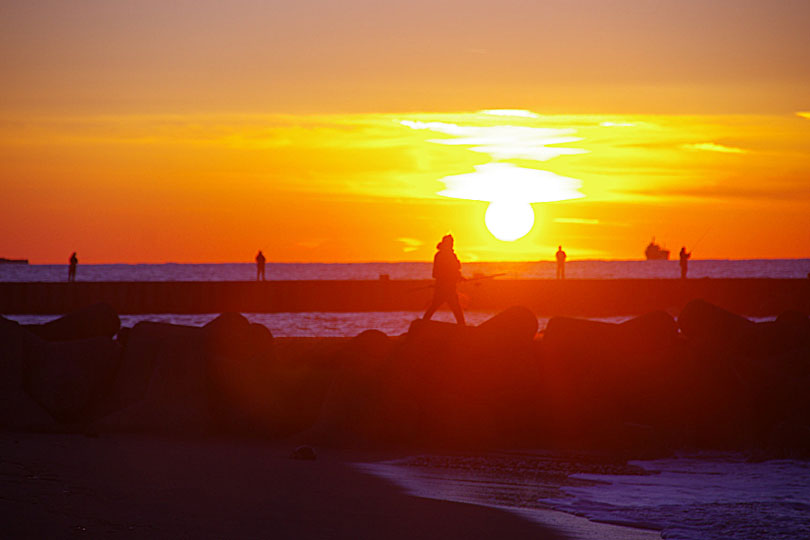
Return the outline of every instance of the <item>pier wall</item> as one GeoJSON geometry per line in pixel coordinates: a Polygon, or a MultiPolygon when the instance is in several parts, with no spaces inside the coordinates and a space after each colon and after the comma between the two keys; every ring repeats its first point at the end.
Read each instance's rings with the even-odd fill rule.
{"type": "MultiPolygon", "coordinates": [[[[172,313],[218,313],[227,311],[264,313],[277,312],[310,312],[419,311],[425,309],[432,294],[431,281],[396,280],[342,281],[315,280],[311,281],[226,282],[57,282],[0,283],[0,314],[61,314],[98,302],[108,302],[121,314],[172,313]]],[[[458,286],[465,309],[498,310],[514,305],[526,305],[539,316],[563,315],[590,316],[632,315],[662,309],[677,313],[690,299],[701,298],[737,313],[753,316],[776,315],[790,308],[810,313],[810,279],[707,279],[685,280],[670,279],[566,280],[520,280],[499,279],[465,282],[458,286]]]]}

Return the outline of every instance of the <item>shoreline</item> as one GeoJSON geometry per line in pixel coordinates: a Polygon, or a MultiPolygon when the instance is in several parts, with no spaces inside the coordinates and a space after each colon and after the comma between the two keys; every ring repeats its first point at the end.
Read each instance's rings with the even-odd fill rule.
{"type": "MultiPolygon", "coordinates": [[[[661,531],[644,527],[596,521],[561,510],[539,506],[522,506],[499,504],[495,501],[504,498],[502,493],[487,497],[474,492],[487,482],[478,477],[465,480],[475,487],[465,489],[464,482],[447,478],[443,481],[421,469],[419,473],[412,473],[409,466],[401,463],[396,464],[390,460],[382,461],[355,463],[355,467],[364,472],[386,480],[413,496],[460,503],[499,509],[551,528],[563,534],[568,540],[661,540],[661,531]]],[[[554,490],[562,487],[562,482],[544,482],[540,490],[554,490]]],[[[478,455],[485,459],[488,453],[483,452],[478,455]]]]}
{"type": "Polygon", "coordinates": [[[494,538],[560,540],[567,538],[544,521],[538,523],[503,509],[412,496],[378,478],[355,470],[350,464],[360,456],[344,451],[319,450],[317,461],[289,460],[290,443],[223,439],[195,439],[136,435],[106,435],[93,437],[71,434],[1,433],[0,440],[3,494],[0,504],[7,533],[13,537],[63,537],[178,538],[254,538],[341,539],[386,538],[399,539],[494,538]]]}

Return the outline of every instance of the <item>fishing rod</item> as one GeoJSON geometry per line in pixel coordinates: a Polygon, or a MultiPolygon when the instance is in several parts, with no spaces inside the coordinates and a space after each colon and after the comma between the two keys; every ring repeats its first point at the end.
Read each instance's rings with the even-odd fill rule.
{"type": "Polygon", "coordinates": [[[692,247],[690,251],[690,253],[696,249],[697,247],[707,235],[709,233],[713,226],[709,226],[706,230],[702,235],[692,247]]]}
{"type": "MultiPolygon", "coordinates": [[[[502,276],[507,275],[507,273],[497,273],[495,274],[480,276],[472,277],[474,278],[463,279],[459,282],[465,282],[478,281],[487,279],[491,279],[502,276]]],[[[435,287],[435,283],[430,285],[422,286],[410,289],[410,291],[415,291],[427,289],[435,287]]]]}
{"type": "Polygon", "coordinates": [[[472,277],[474,278],[465,279],[461,280],[466,282],[482,280],[487,279],[491,279],[493,278],[503,276],[508,274],[504,272],[505,273],[499,273],[487,275],[472,277]]]}

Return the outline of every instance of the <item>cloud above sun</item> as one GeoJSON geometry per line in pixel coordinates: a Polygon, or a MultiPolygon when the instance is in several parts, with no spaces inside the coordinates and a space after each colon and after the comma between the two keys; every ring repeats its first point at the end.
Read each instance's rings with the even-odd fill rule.
{"type": "Polygon", "coordinates": [[[416,130],[428,130],[451,136],[447,139],[432,139],[427,142],[446,145],[468,146],[470,151],[488,154],[495,160],[521,159],[539,161],[547,161],[559,156],[588,153],[585,149],[551,146],[574,143],[583,140],[573,135],[577,130],[510,125],[480,126],[470,125],[464,126],[452,123],[403,120],[401,124],[416,130]]]}
{"type": "MultiPolygon", "coordinates": [[[[586,196],[578,189],[583,185],[580,180],[559,175],[550,171],[516,165],[510,160],[525,160],[543,162],[562,156],[588,153],[586,149],[555,146],[582,141],[573,128],[538,127],[534,125],[492,124],[477,125],[473,122],[467,125],[451,122],[402,120],[400,124],[415,130],[430,130],[450,137],[439,139],[430,139],[425,142],[449,146],[462,146],[473,152],[487,154],[493,159],[490,163],[475,165],[472,172],[443,176],[438,180],[447,186],[437,194],[456,199],[473,200],[489,202],[485,217],[487,229],[499,240],[511,242],[525,236],[534,227],[535,215],[531,204],[576,199],[586,196]]],[[[535,122],[541,117],[532,111],[509,109],[493,109],[481,111],[484,115],[510,121],[515,120],[535,122]]]]}
{"type": "Polygon", "coordinates": [[[585,195],[579,191],[583,182],[576,179],[564,177],[548,171],[518,167],[509,163],[490,163],[475,167],[475,172],[449,176],[439,179],[447,187],[438,193],[444,196],[461,199],[485,201],[514,201],[528,203],[550,202],[581,198],[585,195]]]}
{"type": "Polygon", "coordinates": [[[682,145],[682,148],[688,150],[713,152],[735,154],[744,154],[746,151],[740,148],[727,146],[709,142],[707,143],[698,143],[682,145]]]}

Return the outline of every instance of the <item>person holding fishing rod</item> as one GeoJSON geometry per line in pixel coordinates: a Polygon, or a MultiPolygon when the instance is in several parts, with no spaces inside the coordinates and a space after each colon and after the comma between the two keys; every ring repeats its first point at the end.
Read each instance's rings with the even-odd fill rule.
{"type": "Polygon", "coordinates": [[[554,254],[557,262],[557,266],[556,279],[565,279],[565,269],[566,253],[562,249],[561,245],[558,245],[558,251],[554,254]]]}
{"type": "Polygon", "coordinates": [[[463,326],[466,324],[456,288],[456,284],[464,279],[461,274],[461,265],[454,251],[454,238],[449,234],[444,236],[437,246],[437,252],[434,257],[433,270],[432,275],[435,280],[433,300],[423,316],[423,320],[430,320],[435,311],[445,302],[450,306],[458,324],[463,326]]]}
{"type": "Polygon", "coordinates": [[[681,279],[687,279],[688,263],[689,258],[690,260],[691,255],[694,250],[706,236],[711,229],[711,225],[693,245],[693,250],[687,253],[685,245],[682,247],[679,253],[679,262],[681,273],[681,279]]]}
{"type": "Polygon", "coordinates": [[[688,260],[691,256],[691,252],[687,252],[685,246],[682,246],[679,253],[679,261],[681,273],[681,279],[686,279],[687,275],[688,265],[688,260]]]}

